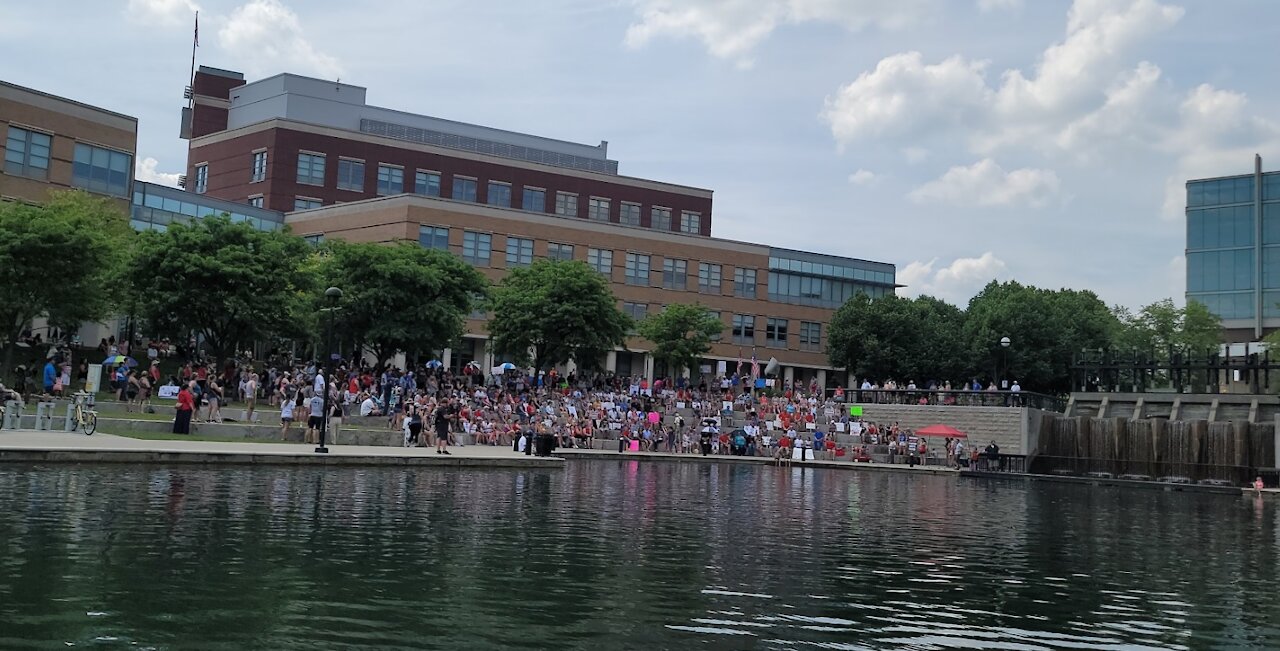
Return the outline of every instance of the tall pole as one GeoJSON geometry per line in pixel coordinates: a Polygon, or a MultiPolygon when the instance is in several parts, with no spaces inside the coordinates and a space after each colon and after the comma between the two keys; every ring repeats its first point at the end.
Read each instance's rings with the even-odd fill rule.
{"type": "Polygon", "coordinates": [[[332,307],[328,312],[325,342],[325,354],[323,396],[320,430],[319,446],[314,451],[318,453],[327,453],[326,440],[327,428],[330,410],[329,398],[330,394],[330,385],[333,376],[332,365],[332,330],[333,312],[332,307]]]}
{"type": "Polygon", "coordinates": [[[196,50],[198,46],[198,10],[195,13],[195,24],[193,34],[193,45],[191,63],[191,69],[189,81],[191,89],[191,95],[188,108],[193,108],[194,104],[194,77],[196,58],[196,50]]]}

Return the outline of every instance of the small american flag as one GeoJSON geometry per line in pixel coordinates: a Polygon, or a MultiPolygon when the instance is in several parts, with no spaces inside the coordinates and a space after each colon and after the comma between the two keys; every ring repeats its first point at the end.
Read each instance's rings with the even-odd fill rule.
{"type": "Polygon", "coordinates": [[[736,371],[736,375],[742,375],[743,369],[744,361],[742,357],[742,352],[740,348],[739,352],[739,356],[737,362],[736,371]]]}
{"type": "Polygon", "coordinates": [[[751,373],[752,377],[759,378],[760,376],[760,369],[758,361],[754,350],[751,359],[751,373]]]}

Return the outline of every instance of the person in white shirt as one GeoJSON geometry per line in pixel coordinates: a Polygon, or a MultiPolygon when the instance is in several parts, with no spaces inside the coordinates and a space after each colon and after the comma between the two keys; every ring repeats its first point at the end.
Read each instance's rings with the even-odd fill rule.
{"type": "Polygon", "coordinates": [[[1017,380],[1014,380],[1010,389],[1011,392],[1020,392],[1021,388],[1017,380]]]}
{"type": "Polygon", "coordinates": [[[381,414],[377,414],[377,408],[376,404],[371,396],[366,396],[365,400],[361,403],[360,410],[360,416],[375,416],[381,414]]]}
{"type": "Polygon", "coordinates": [[[864,379],[863,384],[862,382],[861,389],[864,390],[870,390],[873,388],[871,382],[870,384],[869,380],[864,379]]]}

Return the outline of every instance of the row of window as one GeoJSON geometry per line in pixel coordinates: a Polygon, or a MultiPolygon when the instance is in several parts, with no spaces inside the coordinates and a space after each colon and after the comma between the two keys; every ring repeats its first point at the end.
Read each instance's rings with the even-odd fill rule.
{"type": "MultiPolygon", "coordinates": [[[[1222,179],[1192,182],[1187,184],[1187,207],[1195,207],[1254,202],[1254,177],[1248,176],[1222,179]]],[[[1262,201],[1280,200],[1280,172],[1273,172],[1262,175],[1262,201]]]]}
{"type": "MultiPolygon", "coordinates": [[[[128,197],[133,158],[131,154],[84,143],[75,143],[74,148],[71,185],[91,191],[121,197],[128,197]]],[[[4,173],[40,180],[47,180],[49,176],[52,141],[51,134],[10,125],[5,140],[4,173]]]]}
{"type": "MultiPolygon", "coordinates": [[[[1224,207],[1187,210],[1187,248],[1191,250],[1223,248],[1250,247],[1255,245],[1254,205],[1238,205],[1224,207]]],[[[1269,202],[1262,205],[1262,245],[1280,244],[1280,203],[1269,202]]]]}
{"type": "MultiPolygon", "coordinates": [[[[759,317],[753,315],[733,314],[731,322],[732,343],[740,345],[756,345],[756,325],[759,317]]],[[[790,320],[783,318],[765,317],[764,346],[774,348],[787,348],[790,320]]],[[[818,322],[801,321],[798,335],[799,350],[820,351],[822,324],[818,322]]],[[[644,320],[648,313],[648,304],[623,301],[621,310],[636,321],[644,320]]],[[[710,311],[718,319],[722,318],[720,312],[710,311]]],[[[722,338],[717,336],[713,340],[718,341],[722,338]]]]}
{"type": "MultiPolygon", "coordinates": [[[[543,188],[523,187],[519,206],[513,203],[512,186],[508,182],[489,180],[486,186],[486,204],[574,217],[579,216],[579,195],[571,192],[555,191],[552,206],[548,206],[547,191],[543,188]]],[[[299,152],[296,173],[297,184],[324,186],[327,154],[299,152]]],[[[351,158],[338,158],[337,189],[356,192],[365,192],[365,161],[351,158]]],[[[406,193],[405,168],[380,162],[376,177],[376,194],[382,196],[406,193]]],[[[412,193],[427,196],[441,197],[442,180],[439,172],[418,169],[414,173],[412,193]]],[[[478,202],[478,180],[473,177],[453,175],[451,196],[453,200],[478,202]]],[[[612,199],[592,196],[587,199],[587,219],[610,222],[612,199]]],[[[681,211],[677,225],[680,232],[700,235],[703,227],[702,214],[692,211],[681,211]]],[[[641,227],[641,204],[623,201],[619,207],[619,224],[641,227]]],[[[650,211],[650,227],[659,230],[672,230],[672,208],[653,205],[650,211]]],[[[268,152],[261,150],[253,153],[251,182],[265,180],[268,152]]],[[[196,192],[204,193],[208,174],[207,162],[196,166],[196,192]]]]}

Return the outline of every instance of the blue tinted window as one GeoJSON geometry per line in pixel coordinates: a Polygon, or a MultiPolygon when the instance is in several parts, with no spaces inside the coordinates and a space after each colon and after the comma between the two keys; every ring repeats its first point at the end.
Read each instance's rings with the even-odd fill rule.
{"type": "Polygon", "coordinates": [[[74,153],[72,185],[92,191],[125,197],[129,196],[128,189],[132,155],[81,143],[76,143],[74,153]]]}
{"type": "Polygon", "coordinates": [[[1271,204],[1263,204],[1263,238],[1262,240],[1264,244],[1280,244],[1280,203],[1273,203],[1271,204]]]}
{"type": "Polygon", "coordinates": [[[1280,200],[1280,173],[1274,173],[1263,176],[1263,200],[1280,200]]]}

